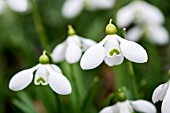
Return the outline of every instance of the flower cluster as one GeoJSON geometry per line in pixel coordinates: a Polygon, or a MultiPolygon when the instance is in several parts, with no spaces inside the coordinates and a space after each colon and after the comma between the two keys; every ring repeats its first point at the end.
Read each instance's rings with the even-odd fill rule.
{"type": "Polygon", "coordinates": [[[156,7],[143,1],[133,1],[133,2],[122,8],[117,12],[117,22],[120,27],[126,27],[130,25],[131,23],[135,23],[135,26],[129,29],[127,33],[127,39],[130,40],[135,41],[139,41],[142,36],[145,35],[148,39],[150,41],[153,43],[159,44],[162,45],[167,43],[169,39],[168,32],[161,24],[163,24],[164,20],[164,17],[161,11],[156,7]]]}
{"type": "Polygon", "coordinates": [[[103,9],[107,9],[112,8],[112,7],[114,4],[115,0],[66,0],[62,8],[62,13],[65,18],[70,18],[70,19],[75,17],[79,15],[84,8],[84,7],[89,10],[94,10],[103,9]]]}

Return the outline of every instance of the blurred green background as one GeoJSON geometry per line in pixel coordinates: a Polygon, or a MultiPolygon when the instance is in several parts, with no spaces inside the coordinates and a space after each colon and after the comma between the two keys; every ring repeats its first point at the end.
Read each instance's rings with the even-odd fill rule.
{"type": "MultiPolygon", "coordinates": [[[[106,97],[116,89],[125,85],[129,94],[128,98],[133,99],[131,95],[128,71],[127,66],[128,65],[126,59],[121,65],[113,67],[109,67],[104,64],[94,70],[84,71],[80,68],[79,63],[75,64],[74,65],[76,76],[77,87],[80,94],[79,101],[77,96],[75,96],[74,87],[72,95],[66,96],[62,96],[55,93],[47,86],[35,86],[33,82],[25,90],[18,92],[14,92],[8,89],[9,79],[20,70],[32,67],[38,63],[38,59],[44,49],[45,49],[51,52],[55,46],[65,40],[67,36],[67,25],[71,24],[80,36],[92,39],[98,42],[105,37],[105,28],[110,18],[114,19],[116,11],[121,7],[129,3],[131,0],[118,0],[113,8],[109,10],[99,11],[92,12],[85,10],[76,18],[68,20],[61,16],[61,10],[64,0],[30,0],[31,11],[27,13],[20,13],[14,12],[8,8],[0,15],[0,113],[98,113],[103,107],[103,102],[106,97]],[[44,30],[44,34],[40,34],[37,26],[41,27],[37,23],[42,23],[44,30]],[[42,40],[43,36],[48,39],[45,45],[42,40]]],[[[170,45],[158,46],[150,43],[143,38],[139,43],[147,50],[149,57],[149,61],[145,64],[134,64],[134,68],[136,77],[136,83],[140,97],[151,101],[152,92],[159,84],[168,80],[167,73],[170,66],[170,45]]],[[[170,13],[169,0],[147,0],[147,2],[157,6],[163,13],[165,17],[165,21],[164,25],[170,33],[170,13]]],[[[71,76],[69,70],[69,64],[63,62],[58,64],[61,68],[69,80],[71,81],[71,76]]],[[[160,112],[160,103],[155,104],[160,112]]]]}

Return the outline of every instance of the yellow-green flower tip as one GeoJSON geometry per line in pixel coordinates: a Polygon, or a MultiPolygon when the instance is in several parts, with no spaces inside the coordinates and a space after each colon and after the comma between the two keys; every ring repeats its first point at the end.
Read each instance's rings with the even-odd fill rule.
{"type": "Polygon", "coordinates": [[[111,23],[112,21],[112,19],[111,19],[108,25],[107,25],[105,30],[107,35],[112,35],[117,33],[117,29],[116,26],[111,23]]]}
{"type": "Polygon", "coordinates": [[[39,57],[39,62],[42,64],[49,64],[50,60],[48,56],[46,55],[46,51],[45,51],[42,53],[44,54],[39,57]]]}
{"type": "Polygon", "coordinates": [[[122,90],[118,90],[118,101],[122,102],[125,101],[126,101],[126,96],[124,91],[122,90]]]}
{"type": "Polygon", "coordinates": [[[69,36],[77,34],[76,33],[76,32],[71,25],[68,25],[68,34],[69,36]]]}

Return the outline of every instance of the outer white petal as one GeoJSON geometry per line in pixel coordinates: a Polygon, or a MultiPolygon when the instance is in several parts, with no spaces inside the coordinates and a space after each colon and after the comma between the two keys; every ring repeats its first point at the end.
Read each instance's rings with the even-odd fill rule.
{"type": "Polygon", "coordinates": [[[124,102],[120,102],[118,103],[120,107],[119,109],[120,109],[119,113],[133,113],[133,109],[129,102],[130,101],[126,101],[124,102]]]}
{"type": "Polygon", "coordinates": [[[119,110],[119,109],[117,105],[118,104],[115,105],[106,107],[102,109],[99,113],[120,113],[118,112],[119,110]]]}
{"type": "Polygon", "coordinates": [[[34,83],[36,85],[41,85],[39,84],[44,85],[48,85],[48,79],[47,81],[49,74],[46,68],[46,65],[41,65],[37,70],[35,74],[34,83]]]}
{"type": "Polygon", "coordinates": [[[51,67],[49,67],[47,68],[50,74],[48,80],[49,84],[53,91],[54,91],[59,94],[64,95],[70,94],[72,90],[71,85],[67,78],[63,75],[54,71],[53,70],[51,67]]]}
{"type": "Polygon", "coordinates": [[[134,9],[134,7],[130,4],[118,10],[116,17],[118,26],[121,27],[125,27],[132,23],[135,18],[135,17],[134,13],[136,9],[134,9]]]}
{"type": "Polygon", "coordinates": [[[144,22],[156,24],[160,24],[164,22],[164,17],[162,12],[156,7],[152,5],[147,3],[148,2],[140,1],[136,1],[135,0],[134,5],[138,11],[137,13],[140,13],[140,17],[138,18],[142,21],[140,22],[144,22]]]}
{"type": "Polygon", "coordinates": [[[57,65],[51,64],[50,65],[54,71],[55,71],[62,74],[62,71],[57,65]]]}
{"type": "Polygon", "coordinates": [[[145,50],[142,46],[134,42],[125,40],[125,39],[120,38],[122,37],[117,36],[117,38],[120,42],[120,46],[122,53],[125,57],[126,58],[131,61],[134,62],[138,63],[142,63],[147,62],[148,58],[147,52],[145,50]]]}
{"type": "Polygon", "coordinates": [[[146,113],[156,113],[156,108],[153,104],[148,101],[144,100],[138,100],[136,101],[131,101],[132,106],[134,110],[139,112],[146,113]]]}
{"type": "Polygon", "coordinates": [[[158,101],[162,101],[163,100],[165,96],[169,85],[169,81],[164,84],[159,85],[154,91],[152,96],[152,100],[154,104],[155,103],[158,101]]]}
{"type": "Polygon", "coordinates": [[[9,6],[13,11],[20,12],[26,12],[29,8],[29,4],[27,0],[7,0],[7,2],[9,6]]]}
{"type": "Polygon", "coordinates": [[[13,76],[9,83],[9,88],[14,91],[18,91],[23,89],[27,87],[31,82],[33,78],[33,72],[40,66],[38,65],[34,67],[29,69],[24,70],[19,72],[13,76]]]}
{"type": "Polygon", "coordinates": [[[93,10],[102,9],[107,9],[112,8],[115,2],[115,0],[88,0],[89,5],[88,3],[89,7],[89,9],[93,10]]]}
{"type": "Polygon", "coordinates": [[[165,28],[160,25],[150,25],[148,28],[148,30],[147,35],[149,40],[154,43],[162,45],[168,43],[169,41],[169,37],[168,32],[165,28]]]}
{"type": "Polygon", "coordinates": [[[90,39],[80,37],[82,43],[83,51],[85,51],[90,47],[98,43],[96,43],[96,42],[90,39]]]}
{"type": "Polygon", "coordinates": [[[98,44],[97,44],[93,46],[88,49],[84,54],[81,59],[80,64],[81,68],[84,70],[92,69],[95,68],[100,65],[103,61],[105,57],[106,52],[104,47],[102,46],[104,45],[98,44]]]}
{"type": "Polygon", "coordinates": [[[82,0],[66,0],[62,8],[62,13],[65,18],[70,18],[70,19],[75,17],[80,14],[80,13],[83,9],[84,5],[84,1],[82,0]]]}
{"type": "Polygon", "coordinates": [[[164,98],[163,101],[161,109],[162,113],[170,113],[170,106],[169,108],[170,102],[170,85],[169,83],[168,89],[164,98]]]}
{"type": "Polygon", "coordinates": [[[52,58],[54,62],[62,62],[60,61],[64,60],[65,56],[64,58],[65,55],[66,43],[64,42],[56,46],[52,52],[52,58]]]}
{"type": "Polygon", "coordinates": [[[66,42],[68,44],[74,44],[81,45],[81,40],[79,36],[77,35],[71,35],[73,36],[68,36],[66,42]]]}
{"type": "Polygon", "coordinates": [[[82,50],[81,50],[80,46],[73,43],[74,44],[69,44],[67,47],[65,54],[66,61],[71,64],[74,63],[78,62],[79,61],[82,54],[82,50]]]}
{"type": "Polygon", "coordinates": [[[143,33],[142,29],[143,31],[143,29],[138,26],[134,27],[127,31],[126,37],[127,35],[127,40],[134,41],[136,42],[140,40],[139,39],[142,37],[143,33]]]}

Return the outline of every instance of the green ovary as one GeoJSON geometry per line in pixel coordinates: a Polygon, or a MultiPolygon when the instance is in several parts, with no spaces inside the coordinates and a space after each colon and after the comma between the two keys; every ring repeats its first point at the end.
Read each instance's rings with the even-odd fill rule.
{"type": "Polygon", "coordinates": [[[118,56],[120,53],[120,51],[114,48],[115,49],[113,49],[108,53],[112,56],[113,56],[115,52],[118,56]]]}

